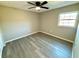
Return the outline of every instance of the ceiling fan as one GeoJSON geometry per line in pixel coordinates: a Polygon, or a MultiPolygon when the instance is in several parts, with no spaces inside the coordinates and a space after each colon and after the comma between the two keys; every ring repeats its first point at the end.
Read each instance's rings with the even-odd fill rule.
{"type": "Polygon", "coordinates": [[[43,2],[37,1],[33,3],[31,2],[26,2],[29,4],[33,5],[34,7],[27,8],[29,9],[36,8],[36,10],[40,10],[41,8],[48,9],[50,8],[43,6],[49,2],[45,1],[43,2]]]}

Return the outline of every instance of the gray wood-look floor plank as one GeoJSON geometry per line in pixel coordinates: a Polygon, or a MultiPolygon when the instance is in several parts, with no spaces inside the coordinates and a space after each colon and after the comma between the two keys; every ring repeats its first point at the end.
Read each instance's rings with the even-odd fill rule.
{"type": "Polygon", "coordinates": [[[26,37],[20,38],[22,39],[17,40],[7,43],[3,50],[2,57],[5,58],[71,58],[72,54],[72,43],[67,42],[63,40],[59,39],[55,37],[53,37],[43,33],[37,33],[26,37]]]}

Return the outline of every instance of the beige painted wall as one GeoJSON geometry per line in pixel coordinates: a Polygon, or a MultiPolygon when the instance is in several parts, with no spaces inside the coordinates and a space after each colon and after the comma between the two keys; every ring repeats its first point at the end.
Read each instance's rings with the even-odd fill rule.
{"type": "Polygon", "coordinates": [[[40,13],[41,14],[37,13],[39,14],[36,13],[25,11],[17,9],[5,7],[4,6],[0,6],[0,21],[2,25],[1,24],[2,29],[4,42],[8,41],[9,40],[17,38],[21,36],[25,36],[26,35],[34,32],[41,31],[49,33],[53,35],[55,35],[69,40],[74,41],[76,31],[77,23],[76,26],[74,28],[64,27],[59,27],[58,24],[58,18],[59,14],[65,12],[78,11],[79,9],[79,4],[75,4],[75,5],[65,7],[56,9],[46,12],[40,13]]]}
{"type": "Polygon", "coordinates": [[[40,13],[41,21],[41,30],[40,31],[46,32],[56,36],[58,36],[71,41],[74,41],[75,37],[76,30],[77,24],[77,19],[76,22],[76,26],[73,28],[69,27],[71,28],[67,27],[62,27],[58,26],[58,21],[59,19],[58,18],[60,13],[66,12],[79,11],[79,4],[75,4],[75,5],[68,6],[61,8],[56,9],[46,12],[40,13]]]}
{"type": "Polygon", "coordinates": [[[2,25],[2,29],[4,42],[8,41],[12,39],[18,38],[19,37],[24,36],[28,34],[33,33],[38,31],[38,21],[39,23],[38,19],[39,15],[37,13],[29,12],[17,9],[11,8],[0,6],[0,17],[1,15],[0,21],[2,25]]]}

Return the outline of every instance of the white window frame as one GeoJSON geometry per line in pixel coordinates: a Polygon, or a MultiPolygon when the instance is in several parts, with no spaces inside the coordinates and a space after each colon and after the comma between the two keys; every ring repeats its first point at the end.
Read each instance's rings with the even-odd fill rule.
{"type": "Polygon", "coordinates": [[[65,13],[61,13],[61,14],[59,14],[59,19],[58,19],[59,21],[58,21],[58,26],[63,26],[63,27],[75,27],[75,23],[76,23],[77,17],[78,16],[78,11],[73,11],[73,12],[65,12],[65,13]],[[76,19],[68,20],[68,19],[61,19],[61,15],[70,14],[70,13],[76,13],[76,19]],[[74,23],[74,24],[71,25],[70,22],[72,23],[74,23]],[[69,22],[69,21],[71,21],[69,22]],[[69,23],[69,24],[68,24],[69,23]]]}

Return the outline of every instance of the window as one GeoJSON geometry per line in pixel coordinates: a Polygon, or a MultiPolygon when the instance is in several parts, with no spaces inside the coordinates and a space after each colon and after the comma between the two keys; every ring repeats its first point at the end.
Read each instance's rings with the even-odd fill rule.
{"type": "Polygon", "coordinates": [[[77,14],[79,13],[76,12],[70,12],[66,13],[63,13],[59,15],[59,21],[58,25],[61,26],[70,27],[74,27],[75,26],[75,22],[77,18],[77,14]]]}

